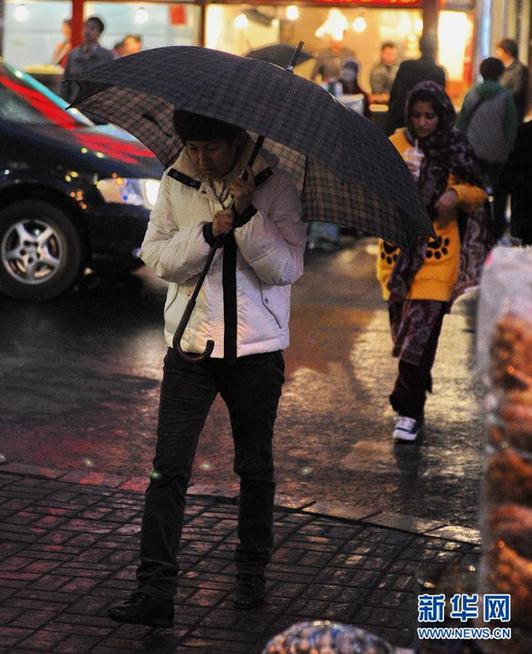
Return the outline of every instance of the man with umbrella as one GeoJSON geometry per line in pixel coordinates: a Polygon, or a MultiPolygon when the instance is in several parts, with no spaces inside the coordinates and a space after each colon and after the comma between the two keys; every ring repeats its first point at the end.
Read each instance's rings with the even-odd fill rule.
{"type": "Polygon", "coordinates": [[[90,71],[73,80],[79,89],[73,105],[85,112],[89,111],[131,132],[156,154],[166,169],[142,250],[143,260],[170,283],[165,308],[165,334],[169,349],[165,362],[155,463],[147,493],[141,536],[141,562],[137,572],[139,590],[109,614],[118,621],[155,625],[171,625],[177,573],[176,555],[183,518],[185,494],[196,443],[212,401],[219,391],[229,408],[235,445],[235,469],[241,479],[238,545],[236,551],[237,582],[236,605],[244,609],[259,604],[265,596],[264,572],[272,548],[273,472],[271,449],[272,431],[283,380],[282,350],[287,346],[290,286],[302,273],[306,229],[300,221],[330,220],[378,236],[410,252],[419,239],[434,233],[408,168],[382,131],[311,82],[289,72],[297,62],[297,50],[287,71],[267,62],[194,46],[172,46],[146,50],[90,71]],[[246,164],[258,153],[244,130],[266,137],[265,148],[250,171],[246,164]],[[290,175],[298,179],[300,198],[290,175]],[[223,248],[217,248],[218,237],[224,237],[223,248]],[[279,156],[279,166],[267,152],[279,156]]]}
{"type": "Polygon", "coordinates": [[[273,545],[274,470],[272,452],[273,427],[284,378],[283,352],[289,341],[290,285],[302,274],[305,234],[299,197],[291,176],[277,167],[275,158],[263,151],[256,159],[252,170],[247,164],[254,143],[244,130],[234,125],[177,109],[174,114],[174,127],[185,146],[175,163],[165,173],[142,247],[142,258],[159,276],[170,282],[165,307],[165,336],[169,347],[165,359],[159,411],[158,434],[154,464],[146,496],[140,543],[140,564],[137,569],[138,589],[124,603],[109,610],[109,616],[117,621],[169,627],[173,619],[173,597],[176,591],[178,567],[176,557],[183,521],[185,497],[198,439],[210,407],[219,392],[229,408],[235,450],[234,469],[240,478],[239,541],[235,553],[237,579],[234,607],[246,609],[259,605],[265,598],[265,572],[273,545]],[[174,333],[211,246],[219,244],[222,239],[179,347],[187,354],[202,352],[208,338],[216,342],[211,358],[193,362],[172,347],[174,333]]]}

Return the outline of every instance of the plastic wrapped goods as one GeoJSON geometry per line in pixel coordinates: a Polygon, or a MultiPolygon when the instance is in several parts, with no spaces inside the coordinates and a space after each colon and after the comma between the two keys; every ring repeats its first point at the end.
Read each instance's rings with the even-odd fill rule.
{"type": "MultiPolygon", "coordinates": [[[[482,555],[479,573],[479,593],[508,593],[511,597],[511,626],[516,636],[508,646],[508,652],[532,652],[532,248],[496,248],[489,258],[482,278],[478,319],[478,364],[486,388],[485,405],[487,410],[480,522],[482,538],[482,555]]],[[[492,652],[488,643],[485,651],[492,652]]]]}

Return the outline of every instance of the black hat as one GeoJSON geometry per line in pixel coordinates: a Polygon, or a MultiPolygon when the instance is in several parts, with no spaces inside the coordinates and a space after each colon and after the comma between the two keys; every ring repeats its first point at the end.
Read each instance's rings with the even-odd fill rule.
{"type": "Polygon", "coordinates": [[[176,110],[174,113],[174,127],[176,132],[183,141],[199,141],[222,140],[222,139],[233,140],[243,131],[241,127],[212,118],[183,110],[176,110]]]}

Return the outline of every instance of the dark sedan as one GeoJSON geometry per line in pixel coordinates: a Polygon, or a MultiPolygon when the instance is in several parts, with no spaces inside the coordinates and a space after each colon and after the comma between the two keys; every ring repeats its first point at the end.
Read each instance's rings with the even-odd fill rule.
{"type": "Polygon", "coordinates": [[[0,291],[17,298],[39,300],[52,299],[71,287],[87,266],[102,272],[123,272],[139,266],[138,253],[151,208],[157,195],[162,166],[150,151],[127,133],[112,126],[96,126],[78,111],[66,109],[66,103],[30,76],[9,66],[0,59],[0,291]]]}

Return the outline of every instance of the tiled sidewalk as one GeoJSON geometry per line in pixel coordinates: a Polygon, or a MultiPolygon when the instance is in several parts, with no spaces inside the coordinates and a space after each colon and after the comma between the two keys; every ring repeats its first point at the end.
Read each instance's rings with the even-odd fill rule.
{"type": "Polygon", "coordinates": [[[315,503],[305,507],[286,501],[275,512],[276,547],[268,575],[269,596],[265,606],[251,611],[237,611],[232,608],[233,576],[232,554],[236,536],[236,498],[223,496],[214,489],[191,487],[180,558],[181,571],[174,629],[158,630],[115,623],[105,617],[106,608],[133,589],[143,494],[139,481],[10,465],[0,467],[0,652],[14,654],[45,651],[54,654],[124,654],[129,651],[163,654],[258,654],[269,638],[295,622],[322,618],[355,624],[385,638],[395,646],[411,647],[416,625],[416,572],[420,565],[475,562],[479,554],[473,530],[456,530],[436,524],[423,524],[407,517],[379,515],[350,520],[345,508],[315,503]]]}

